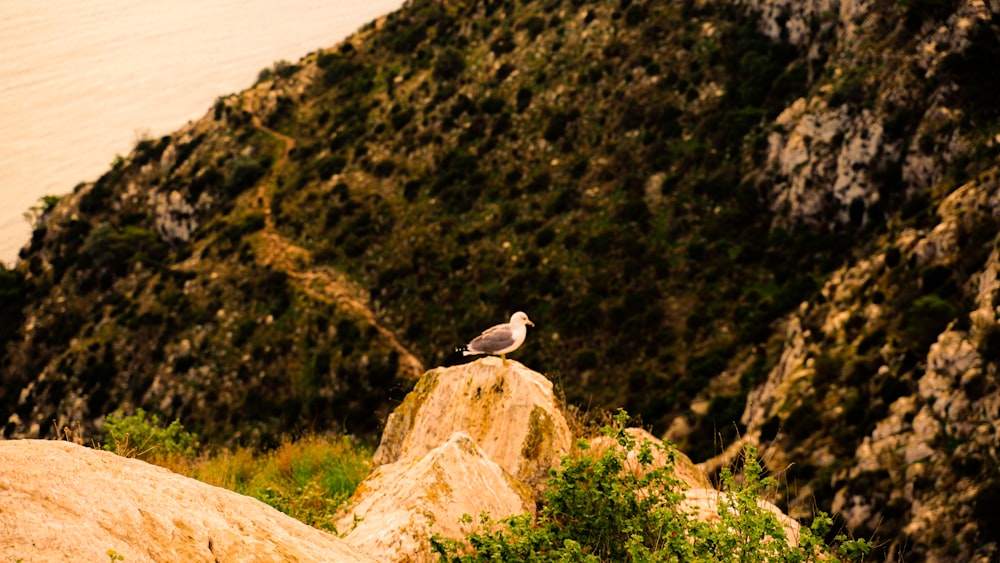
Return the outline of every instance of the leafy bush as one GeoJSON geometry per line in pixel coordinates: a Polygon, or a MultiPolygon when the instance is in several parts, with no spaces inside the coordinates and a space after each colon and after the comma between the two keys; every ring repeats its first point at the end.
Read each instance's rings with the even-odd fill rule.
{"type": "Polygon", "coordinates": [[[230,197],[234,197],[253,186],[265,175],[266,171],[264,166],[259,162],[255,160],[247,158],[241,158],[234,163],[232,172],[224,187],[225,193],[230,197]]]}
{"type": "Polygon", "coordinates": [[[122,277],[126,275],[130,266],[136,262],[151,266],[160,266],[170,250],[155,232],[136,226],[128,226],[118,229],[106,222],[100,224],[89,232],[83,243],[83,255],[90,260],[90,266],[99,273],[101,287],[108,287],[114,277],[122,277]]]}
{"type": "Polygon", "coordinates": [[[95,183],[80,199],[78,206],[81,214],[88,215],[92,215],[104,210],[108,206],[108,201],[112,196],[112,191],[111,184],[114,179],[104,180],[113,174],[109,172],[95,183]]]}
{"type": "Polygon", "coordinates": [[[0,261],[0,349],[2,349],[5,343],[16,335],[23,316],[23,303],[22,299],[25,292],[25,284],[21,273],[16,270],[8,270],[0,261]]]}
{"type": "Polygon", "coordinates": [[[950,321],[954,319],[958,311],[956,307],[936,294],[931,294],[917,298],[903,314],[903,334],[907,337],[909,345],[915,350],[922,352],[926,351],[936,340],[939,334],[944,331],[950,321]]]}
{"type": "Polygon", "coordinates": [[[317,59],[317,63],[320,68],[324,70],[323,80],[325,85],[329,87],[334,87],[362,69],[360,64],[348,58],[336,53],[328,53],[324,52],[319,55],[317,59]]]}
{"type": "MultiPolygon", "coordinates": [[[[615,440],[619,448],[609,448],[599,456],[563,457],[561,470],[552,472],[540,511],[534,521],[529,513],[495,521],[483,514],[478,530],[468,535],[463,542],[434,536],[431,540],[432,547],[445,562],[504,561],[564,562],[639,561],[808,561],[837,559],[826,551],[822,539],[833,523],[827,515],[819,512],[810,528],[801,528],[796,546],[790,545],[775,514],[757,503],[763,494],[777,486],[773,478],[765,477],[752,447],[746,448],[742,485],[729,470],[722,471],[722,491],[718,505],[718,522],[698,521],[684,503],[679,481],[674,474],[674,449],[667,445],[655,445],[667,462],[655,464],[653,447],[648,441],[640,444],[625,430],[627,414],[619,410],[613,427],[606,426],[601,432],[615,440]],[[638,451],[634,462],[626,453],[638,451]]],[[[859,560],[868,552],[869,544],[863,540],[850,540],[838,535],[840,557],[859,560]]]]}
{"type": "Polygon", "coordinates": [[[317,170],[320,178],[326,180],[341,172],[347,164],[347,160],[344,156],[337,154],[333,155],[327,156],[320,160],[317,165],[317,170]]]}
{"type": "Polygon", "coordinates": [[[106,436],[103,446],[104,450],[113,452],[126,457],[134,457],[146,460],[153,460],[175,456],[194,456],[200,446],[196,435],[186,431],[179,421],[175,420],[168,425],[164,425],[156,414],[148,414],[139,407],[134,415],[126,416],[120,411],[107,416],[104,423],[106,436]]]}
{"type": "Polygon", "coordinates": [[[434,78],[442,80],[450,80],[456,78],[465,70],[466,64],[463,54],[455,48],[448,47],[442,50],[435,59],[433,73],[434,78]]]}

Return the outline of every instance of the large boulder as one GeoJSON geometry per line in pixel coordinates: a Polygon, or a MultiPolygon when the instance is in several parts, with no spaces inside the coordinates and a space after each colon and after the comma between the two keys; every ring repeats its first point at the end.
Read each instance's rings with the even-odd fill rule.
{"type": "Polygon", "coordinates": [[[337,526],[346,542],[385,562],[435,561],[428,539],[435,533],[448,538],[462,538],[468,531],[459,523],[464,514],[476,518],[484,512],[496,519],[532,511],[549,472],[572,447],[572,435],[554,397],[551,381],[517,362],[488,357],[468,364],[428,371],[396,410],[388,418],[382,439],[374,457],[372,474],[359,486],[337,526]]]}
{"type": "Polygon", "coordinates": [[[0,561],[107,561],[109,549],[124,557],[128,563],[174,561],[316,561],[365,562],[374,561],[331,534],[302,523],[254,499],[191,479],[141,461],[61,441],[20,440],[0,442],[0,561]]]}
{"type": "Polygon", "coordinates": [[[503,363],[500,358],[487,357],[468,364],[428,371],[418,382],[413,390],[388,418],[381,442],[373,460],[375,466],[396,462],[409,457],[421,457],[445,442],[457,431],[470,436],[487,456],[518,480],[539,492],[550,470],[571,448],[573,438],[553,392],[552,383],[542,375],[513,360],[503,363]]]}
{"type": "MultiPolygon", "coordinates": [[[[429,370],[389,418],[369,476],[356,491],[336,524],[348,544],[384,562],[435,562],[429,539],[435,534],[458,540],[474,529],[479,515],[487,512],[493,520],[533,511],[550,470],[571,450],[573,438],[552,391],[552,385],[544,376],[510,360],[505,364],[497,358],[485,358],[466,365],[429,370]],[[463,514],[474,518],[471,525],[462,524],[463,514]]],[[[653,465],[672,463],[685,497],[681,507],[705,521],[719,520],[719,506],[725,495],[713,488],[704,471],[678,450],[661,451],[662,442],[644,429],[627,429],[637,447],[644,442],[653,443],[653,465]]],[[[785,529],[789,543],[797,543],[799,525],[768,503],[761,501],[761,507],[774,512],[785,529]]],[[[599,455],[608,449],[621,447],[613,439],[601,436],[590,441],[589,455],[599,455]]],[[[627,453],[629,471],[642,471],[635,450],[627,453]]]]}
{"type": "Polygon", "coordinates": [[[476,516],[484,512],[496,517],[527,513],[534,509],[531,492],[511,477],[509,473],[487,457],[469,436],[456,432],[445,442],[421,457],[408,457],[396,463],[382,465],[359,487],[352,510],[336,523],[337,529],[347,532],[345,539],[354,547],[387,562],[435,561],[429,540],[434,534],[449,538],[462,538],[470,529],[461,523],[463,515],[476,516]]]}

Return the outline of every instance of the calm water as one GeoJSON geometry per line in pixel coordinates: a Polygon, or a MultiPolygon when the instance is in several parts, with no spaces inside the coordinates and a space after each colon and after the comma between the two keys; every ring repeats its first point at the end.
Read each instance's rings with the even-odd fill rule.
{"type": "Polygon", "coordinates": [[[218,96],[251,87],[259,71],[279,60],[295,61],[313,50],[332,46],[369,21],[400,7],[403,0],[174,0],[165,3],[140,0],[46,0],[3,0],[0,4],[0,260],[12,266],[19,250],[30,239],[30,226],[23,214],[45,194],[65,194],[81,181],[93,181],[107,169],[117,154],[127,154],[140,137],[159,137],[206,113],[218,96]]]}

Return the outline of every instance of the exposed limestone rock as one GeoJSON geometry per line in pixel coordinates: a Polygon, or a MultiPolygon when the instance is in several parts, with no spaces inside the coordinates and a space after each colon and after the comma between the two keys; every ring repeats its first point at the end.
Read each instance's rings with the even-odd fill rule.
{"type": "MultiPolygon", "coordinates": [[[[997,185],[994,171],[988,172],[949,193],[936,208],[940,221],[930,229],[904,229],[885,245],[897,254],[890,260],[885,250],[833,273],[822,289],[823,301],[803,305],[787,322],[782,353],[766,380],[749,394],[743,421],[747,425],[746,440],[766,446],[766,458],[774,471],[823,447],[836,452],[838,443],[808,439],[802,443],[782,438],[782,432],[795,433],[803,412],[818,417],[812,422],[856,433],[858,421],[846,413],[857,396],[853,381],[880,390],[888,404],[870,404],[854,412],[879,413],[854,450],[837,455],[832,465],[839,468],[830,483],[836,488],[831,512],[845,519],[849,529],[872,533],[889,520],[912,539],[907,549],[931,560],[989,560],[997,554],[997,545],[987,539],[989,533],[969,514],[984,514],[983,499],[990,499],[998,484],[984,480],[983,468],[995,466],[1000,399],[995,362],[986,360],[989,335],[997,330],[1000,259],[995,244],[997,185]],[[877,332],[886,322],[886,311],[897,292],[908,291],[943,303],[933,286],[917,294],[912,287],[898,287],[892,272],[905,267],[929,273],[940,267],[973,270],[959,291],[973,306],[966,322],[960,317],[945,323],[923,357],[908,360],[893,341],[878,341],[877,332]],[[936,544],[930,530],[950,529],[961,542],[936,544]],[[866,342],[881,342],[875,352],[862,349],[866,342]],[[867,355],[879,363],[858,359],[867,355]]],[[[788,501],[791,507],[806,505],[808,498],[788,501]]],[[[911,307],[916,297],[903,304],[911,307]]]]}
{"type": "Polygon", "coordinates": [[[389,417],[373,462],[373,472],[359,487],[337,525],[347,542],[382,561],[434,561],[428,540],[435,532],[445,537],[462,538],[467,531],[458,523],[462,516],[488,513],[495,519],[533,511],[536,496],[540,493],[549,470],[570,450],[572,437],[552,391],[552,384],[543,376],[512,360],[505,366],[499,358],[487,357],[465,365],[429,370],[389,417]]]}
{"type": "Polygon", "coordinates": [[[936,188],[982,141],[964,137],[957,125],[967,118],[964,108],[947,105],[955,86],[949,64],[973,45],[974,34],[990,21],[996,6],[979,0],[954,2],[954,12],[935,26],[924,20],[915,36],[911,51],[888,52],[882,43],[887,34],[914,34],[919,9],[902,4],[887,12],[869,0],[811,0],[806,2],[745,0],[745,4],[760,16],[759,29],[774,40],[785,40],[809,53],[809,61],[822,61],[827,75],[811,74],[815,82],[811,97],[791,104],[778,117],[768,139],[766,167],[762,174],[771,209],[787,222],[840,223],[880,220],[884,209],[904,192],[907,199],[936,188]],[[914,112],[912,124],[900,129],[902,106],[914,112]],[[880,67],[877,79],[857,69],[880,67]],[[827,39],[837,36],[835,44],[827,39]]]}
{"type": "MultiPolygon", "coordinates": [[[[487,358],[461,366],[429,370],[389,419],[375,461],[375,470],[359,487],[337,525],[347,543],[383,561],[434,561],[427,538],[436,533],[447,538],[461,538],[475,528],[459,523],[463,515],[489,514],[493,520],[534,511],[536,495],[544,484],[544,475],[569,449],[571,438],[563,415],[551,394],[551,384],[541,375],[514,361],[504,367],[497,358],[487,358]]],[[[703,471],[685,455],[675,449],[670,456],[685,495],[682,507],[705,521],[717,521],[722,493],[714,489],[703,471]]],[[[668,455],[656,448],[663,443],[644,429],[627,429],[639,447],[644,441],[653,444],[653,465],[666,463],[668,455]]],[[[797,545],[799,525],[769,502],[759,501],[760,506],[775,513],[791,545],[797,545]]],[[[592,439],[585,455],[598,456],[610,447],[620,447],[607,436],[592,439]]],[[[631,471],[640,471],[637,448],[627,453],[626,464],[631,471]]]]}
{"type": "Polygon", "coordinates": [[[404,401],[388,418],[381,442],[372,462],[375,466],[423,456],[447,440],[456,432],[463,432],[470,436],[488,457],[521,482],[539,492],[548,472],[571,447],[572,438],[563,416],[559,413],[551,381],[511,359],[505,367],[499,358],[488,357],[466,365],[431,370],[424,375],[404,401]]]}
{"type": "MultiPolygon", "coordinates": [[[[677,450],[673,455],[674,474],[677,478],[684,482],[686,487],[693,489],[703,488],[707,489],[713,487],[703,471],[691,461],[689,457],[677,450]]],[[[665,453],[656,446],[662,445],[662,441],[644,429],[636,428],[629,428],[625,431],[630,434],[640,447],[645,441],[655,446],[652,451],[654,467],[661,466],[668,461],[665,453]]],[[[605,450],[613,445],[617,446],[610,437],[600,436],[590,441],[590,455],[600,456],[605,450]]],[[[638,468],[637,450],[634,449],[628,453],[626,464],[632,468],[638,468]]]]}
{"type": "Polygon", "coordinates": [[[853,117],[846,106],[831,109],[822,98],[798,99],[779,115],[775,123],[781,127],[771,133],[768,139],[767,165],[775,178],[770,197],[772,209],[790,220],[818,220],[833,218],[845,223],[851,219],[851,206],[862,202],[861,212],[880,200],[873,176],[882,166],[881,161],[887,157],[894,159],[898,149],[885,142],[880,118],[866,109],[853,117]]]}
{"type": "Polygon", "coordinates": [[[806,340],[811,337],[811,333],[803,329],[800,321],[796,316],[789,321],[785,331],[784,346],[781,357],[777,364],[771,371],[766,381],[751,392],[748,397],[745,410],[742,416],[742,421],[750,433],[759,430],[766,420],[780,411],[788,397],[794,382],[809,376],[813,369],[808,365],[806,340]]]}
{"type": "Polygon", "coordinates": [[[969,45],[969,33],[978,23],[991,21],[991,8],[994,13],[997,9],[995,2],[991,2],[992,6],[987,6],[987,2],[980,0],[967,0],[957,3],[955,12],[949,16],[944,25],[938,26],[934,28],[920,40],[916,50],[916,60],[925,71],[925,78],[931,79],[938,73],[943,62],[949,52],[964,51],[969,45]]]}
{"type": "Polygon", "coordinates": [[[840,14],[849,15],[853,2],[842,2],[838,0],[816,0],[802,1],[790,0],[776,1],[750,0],[746,2],[761,16],[761,30],[773,40],[777,41],[785,37],[792,45],[803,45],[810,40],[813,27],[810,23],[818,20],[825,14],[840,14]]]}
{"type": "Polygon", "coordinates": [[[330,533],[314,529],[252,498],[193,480],[138,460],[59,441],[18,440],[0,442],[0,459],[4,459],[0,480],[0,556],[4,561],[108,561],[107,550],[114,550],[130,563],[173,561],[373,561],[330,533]]]}
{"type": "Polygon", "coordinates": [[[149,193],[149,205],[154,209],[155,217],[155,224],[157,231],[165,241],[188,241],[192,233],[198,226],[198,222],[195,213],[194,207],[189,204],[177,190],[166,193],[154,191],[149,193]]]}
{"type": "Polygon", "coordinates": [[[430,550],[429,538],[436,533],[444,537],[461,538],[468,530],[459,523],[464,514],[476,517],[484,511],[496,519],[533,511],[534,503],[530,490],[513,479],[508,472],[487,457],[469,436],[456,432],[445,442],[424,455],[407,457],[397,462],[380,465],[361,485],[355,495],[350,512],[337,520],[337,529],[347,532],[344,538],[350,545],[375,557],[381,562],[436,561],[430,550]]]}

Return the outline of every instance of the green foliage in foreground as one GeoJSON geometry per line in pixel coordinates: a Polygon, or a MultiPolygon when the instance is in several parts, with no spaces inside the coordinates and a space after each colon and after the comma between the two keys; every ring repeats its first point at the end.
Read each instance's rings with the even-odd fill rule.
{"type": "MultiPolygon", "coordinates": [[[[628,415],[619,411],[614,428],[606,426],[602,431],[615,440],[621,449],[610,448],[599,456],[564,457],[561,471],[552,471],[544,503],[535,519],[528,513],[496,521],[483,514],[478,529],[461,542],[434,536],[430,542],[443,561],[450,563],[486,561],[570,562],[637,561],[782,562],[838,560],[821,539],[829,531],[833,521],[824,513],[817,514],[810,528],[800,528],[797,546],[788,545],[784,530],[774,513],[757,504],[764,493],[775,488],[774,478],[765,477],[752,447],[745,449],[744,478],[739,486],[730,470],[723,472],[717,522],[704,522],[695,518],[678,489],[680,482],[674,475],[672,446],[639,444],[624,430],[628,415]],[[659,447],[668,462],[655,464],[653,447],[659,447]],[[638,447],[637,468],[625,453],[638,447]]],[[[865,540],[850,540],[838,535],[838,557],[860,561],[870,548],[865,540]]]]}
{"type": "Polygon", "coordinates": [[[163,424],[156,414],[148,414],[139,407],[134,415],[124,415],[120,410],[107,416],[104,423],[106,437],[102,448],[107,451],[112,451],[126,457],[134,457],[149,461],[177,456],[195,456],[199,447],[199,443],[195,435],[186,431],[179,421],[175,420],[168,425],[163,424]]]}
{"type": "Polygon", "coordinates": [[[286,441],[273,450],[263,453],[243,448],[198,455],[199,446],[197,436],[185,430],[178,420],[166,425],[154,414],[150,415],[138,408],[135,415],[125,416],[119,412],[107,417],[105,422],[106,438],[102,448],[129,457],[137,457],[168,468],[178,473],[258,499],[307,524],[335,532],[334,518],[338,510],[368,473],[372,454],[368,447],[357,444],[348,436],[313,436],[294,441],[286,441]]]}

